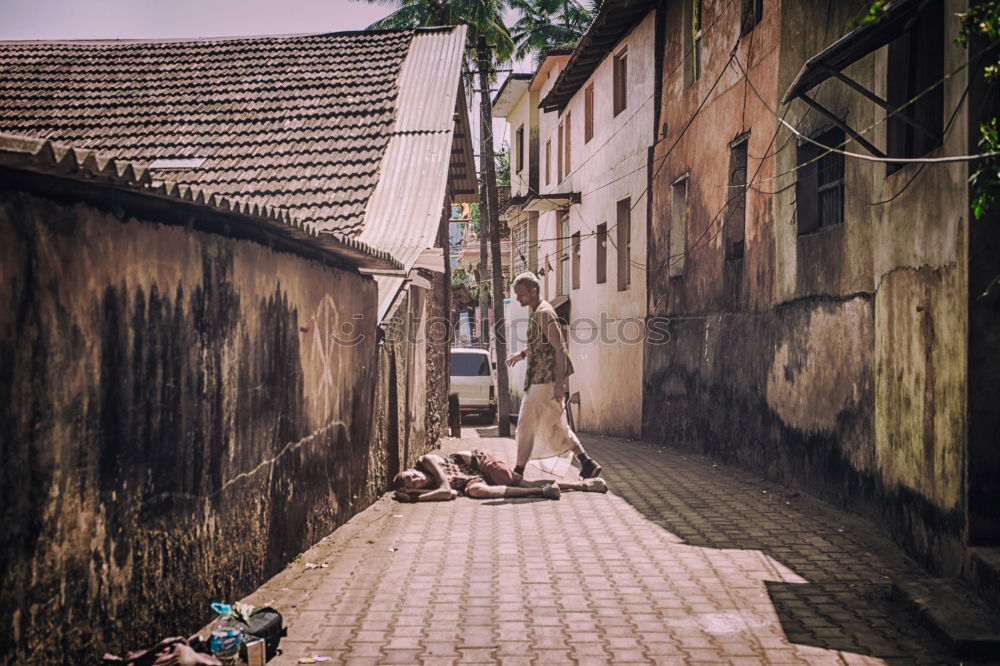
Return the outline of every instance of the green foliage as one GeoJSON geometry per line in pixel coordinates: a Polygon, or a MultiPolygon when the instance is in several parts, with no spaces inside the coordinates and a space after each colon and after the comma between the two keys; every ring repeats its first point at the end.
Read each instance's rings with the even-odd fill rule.
{"type": "Polygon", "coordinates": [[[496,181],[498,186],[507,186],[511,185],[510,150],[509,145],[505,142],[500,150],[495,152],[495,161],[496,181]]]}
{"type": "Polygon", "coordinates": [[[990,40],[1000,39],[1000,3],[995,0],[990,0],[976,5],[965,12],[958,15],[961,21],[960,36],[955,40],[958,45],[967,47],[971,38],[982,36],[990,40]]]}
{"type": "MultiPolygon", "coordinates": [[[[1000,160],[996,156],[979,161],[980,166],[970,175],[973,197],[971,203],[972,210],[976,219],[981,219],[987,211],[996,201],[998,192],[1000,192],[1000,160]]],[[[1000,127],[996,116],[980,124],[980,137],[978,145],[980,152],[993,152],[1000,151],[1000,127]]]]}
{"type": "Polygon", "coordinates": [[[516,47],[514,53],[515,59],[522,59],[533,52],[536,56],[536,60],[540,60],[544,53],[551,48],[575,44],[590,25],[600,3],[599,0],[593,0],[593,4],[589,9],[576,0],[509,0],[509,6],[521,15],[511,28],[511,34],[516,47]]]}
{"type": "Polygon", "coordinates": [[[356,0],[374,4],[382,4],[397,8],[384,18],[370,25],[367,29],[399,29],[466,24],[469,28],[466,46],[466,58],[475,70],[477,41],[482,36],[491,50],[495,64],[508,62],[513,54],[515,44],[501,17],[506,5],[505,0],[356,0]]]}
{"type": "Polygon", "coordinates": [[[864,9],[849,22],[849,27],[853,29],[877,23],[881,20],[886,10],[887,0],[875,0],[871,5],[864,9]]]}
{"type": "Polygon", "coordinates": [[[480,207],[479,203],[470,203],[470,216],[473,229],[477,237],[481,237],[480,228],[480,207]]]}
{"type": "MultiPolygon", "coordinates": [[[[955,40],[958,45],[968,48],[972,42],[982,39],[995,43],[1000,37],[1000,0],[990,0],[976,5],[965,12],[958,15],[961,22],[960,34],[955,40]]],[[[1000,192],[1000,160],[996,156],[979,160],[978,166],[969,179],[972,191],[971,208],[975,219],[981,219],[995,203],[1000,192]]],[[[980,137],[978,143],[979,151],[983,153],[1000,151],[1000,128],[997,117],[992,117],[979,124],[980,137]]],[[[988,85],[995,85],[1000,74],[1000,57],[993,48],[989,54],[990,61],[983,66],[983,76],[988,85]]]]}

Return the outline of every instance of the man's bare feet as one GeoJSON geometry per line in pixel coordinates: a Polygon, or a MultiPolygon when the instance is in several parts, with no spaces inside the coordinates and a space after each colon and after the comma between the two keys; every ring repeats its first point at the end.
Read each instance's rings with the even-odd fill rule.
{"type": "Polygon", "coordinates": [[[542,495],[547,498],[556,500],[560,499],[561,495],[561,491],[557,483],[553,483],[542,486],[542,495]]]}

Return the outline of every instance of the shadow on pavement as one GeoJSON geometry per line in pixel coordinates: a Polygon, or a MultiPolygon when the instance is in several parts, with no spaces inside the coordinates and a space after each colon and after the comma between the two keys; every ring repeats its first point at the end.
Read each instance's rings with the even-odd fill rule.
{"type": "Polygon", "coordinates": [[[520,498],[508,498],[481,502],[482,505],[487,506],[492,506],[516,504],[526,504],[538,502],[547,502],[554,501],[549,499],[540,497],[522,497],[520,498]]]}
{"type": "Polygon", "coordinates": [[[797,644],[876,657],[892,662],[929,664],[960,663],[889,597],[893,578],[926,575],[868,521],[843,512],[788,487],[760,480],[749,472],[714,464],[709,458],[640,442],[580,435],[588,452],[602,463],[611,491],[624,499],[650,521],[683,540],[685,544],[703,548],[763,554],[802,583],[764,580],[766,591],[788,640],[797,644]]]}

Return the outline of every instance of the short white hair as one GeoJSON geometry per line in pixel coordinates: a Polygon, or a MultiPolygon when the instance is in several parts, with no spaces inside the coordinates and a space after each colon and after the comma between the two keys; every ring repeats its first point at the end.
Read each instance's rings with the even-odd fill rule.
{"type": "Polygon", "coordinates": [[[536,275],[530,271],[526,271],[515,277],[512,287],[515,289],[520,285],[524,285],[528,289],[534,289],[540,291],[540,284],[536,275]]]}

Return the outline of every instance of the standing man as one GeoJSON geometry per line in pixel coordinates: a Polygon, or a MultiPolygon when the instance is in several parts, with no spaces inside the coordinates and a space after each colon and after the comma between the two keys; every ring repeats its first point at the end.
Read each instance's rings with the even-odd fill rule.
{"type": "Polygon", "coordinates": [[[581,464],[580,477],[584,479],[598,477],[602,470],[602,466],[587,454],[567,422],[566,403],[568,388],[568,376],[573,370],[555,311],[550,303],[540,298],[540,285],[534,273],[526,272],[515,277],[513,287],[518,303],[531,309],[528,327],[528,345],[526,349],[507,358],[505,363],[509,368],[522,360],[527,360],[525,391],[520,407],[515,437],[517,445],[517,457],[514,472],[520,478],[529,459],[558,456],[572,449],[581,464]]]}

